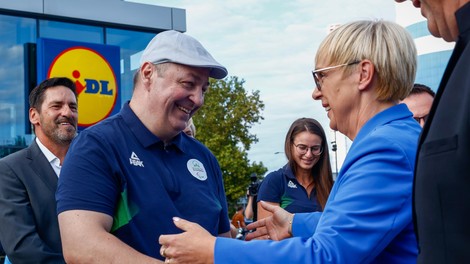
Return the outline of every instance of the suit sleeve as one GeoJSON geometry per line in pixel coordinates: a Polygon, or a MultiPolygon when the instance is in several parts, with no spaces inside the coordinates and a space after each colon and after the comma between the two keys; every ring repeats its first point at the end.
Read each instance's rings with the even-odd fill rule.
{"type": "Polygon", "coordinates": [[[63,263],[63,258],[61,254],[53,252],[39,236],[37,232],[29,197],[24,185],[15,172],[6,162],[0,160],[0,241],[4,249],[6,254],[12,263],[63,263]]]}

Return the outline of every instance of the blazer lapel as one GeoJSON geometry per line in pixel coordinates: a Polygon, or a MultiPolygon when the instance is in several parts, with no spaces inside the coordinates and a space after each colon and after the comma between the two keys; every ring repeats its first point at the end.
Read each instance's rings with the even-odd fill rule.
{"type": "Polygon", "coordinates": [[[41,179],[48,188],[53,192],[55,192],[57,188],[58,177],[45,156],[42,152],[37,144],[35,138],[29,148],[28,154],[27,158],[31,160],[31,166],[37,178],[41,179]]]}

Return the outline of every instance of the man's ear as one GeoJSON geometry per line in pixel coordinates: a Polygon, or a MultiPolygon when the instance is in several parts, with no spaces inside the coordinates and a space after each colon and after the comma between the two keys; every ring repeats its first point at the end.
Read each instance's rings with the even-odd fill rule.
{"type": "Polygon", "coordinates": [[[39,111],[38,113],[37,109],[31,107],[30,109],[29,107],[29,119],[31,123],[31,124],[35,125],[39,124],[40,119],[39,115],[39,111]]]}
{"type": "Polygon", "coordinates": [[[155,67],[152,63],[148,62],[145,62],[140,68],[140,78],[142,82],[145,86],[149,86],[148,85],[151,81],[152,76],[155,74],[154,67],[155,67]]]}
{"type": "Polygon", "coordinates": [[[375,71],[374,65],[371,61],[366,59],[367,60],[362,60],[359,65],[360,69],[359,90],[364,90],[368,88],[372,83],[374,79],[375,71]]]}

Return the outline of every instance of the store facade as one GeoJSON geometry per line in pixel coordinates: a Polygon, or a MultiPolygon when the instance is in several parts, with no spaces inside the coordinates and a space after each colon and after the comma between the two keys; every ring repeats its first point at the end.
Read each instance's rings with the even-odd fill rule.
{"type": "Polygon", "coordinates": [[[29,145],[34,136],[31,131],[28,115],[28,94],[41,78],[37,74],[45,69],[37,69],[37,44],[40,39],[47,39],[104,45],[117,46],[119,50],[118,71],[115,75],[119,82],[118,104],[115,108],[120,108],[132,95],[132,79],[140,58],[140,54],[150,40],[159,32],[172,29],[182,32],[186,31],[186,15],[183,9],[147,5],[117,0],[101,0],[97,1],[85,0],[78,1],[60,0],[0,0],[0,158],[29,145]]]}

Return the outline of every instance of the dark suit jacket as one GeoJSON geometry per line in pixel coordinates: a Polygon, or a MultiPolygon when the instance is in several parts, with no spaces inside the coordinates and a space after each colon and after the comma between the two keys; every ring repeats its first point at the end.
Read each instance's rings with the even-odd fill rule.
{"type": "Polygon", "coordinates": [[[53,169],[35,141],[27,148],[14,153],[0,160],[0,240],[8,257],[12,263],[64,263],[60,238],[56,208],[55,194],[58,179],[53,169]]]}
{"type": "Polygon", "coordinates": [[[470,1],[456,13],[460,35],[443,77],[431,110],[429,118],[426,122],[420,138],[415,174],[414,195],[414,220],[420,252],[418,256],[418,263],[470,263],[470,43],[470,1]]]}

